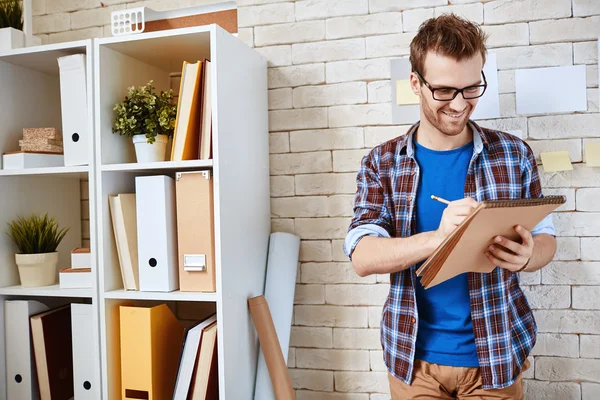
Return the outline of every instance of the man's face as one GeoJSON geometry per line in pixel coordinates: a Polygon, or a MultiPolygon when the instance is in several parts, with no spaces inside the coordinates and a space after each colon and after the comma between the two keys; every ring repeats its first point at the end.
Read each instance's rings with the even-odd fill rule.
{"type": "MultiPolygon", "coordinates": [[[[460,92],[452,101],[438,101],[433,98],[431,90],[421,83],[417,75],[412,72],[411,81],[413,89],[420,94],[420,103],[425,119],[434,127],[445,135],[454,136],[462,132],[475,108],[478,99],[465,100],[460,92]]],[[[483,67],[483,61],[480,53],[469,59],[458,61],[450,57],[428,52],[424,64],[423,78],[433,88],[456,88],[460,89],[470,86],[483,84],[481,72],[483,67]]],[[[439,98],[437,92],[435,98],[439,98]]]]}

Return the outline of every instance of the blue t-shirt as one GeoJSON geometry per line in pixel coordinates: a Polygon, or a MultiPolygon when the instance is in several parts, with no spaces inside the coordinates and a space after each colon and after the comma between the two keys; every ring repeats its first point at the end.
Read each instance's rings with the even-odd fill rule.
{"type": "MultiPolygon", "coordinates": [[[[475,344],[471,317],[468,278],[468,273],[463,273],[449,280],[425,290],[419,281],[416,285],[416,294],[419,319],[416,349],[416,358],[432,363],[460,367],[479,367],[475,344]]],[[[417,233],[438,229],[446,205],[430,198],[432,194],[451,201],[464,198],[464,189],[468,168],[473,152],[473,141],[466,145],[456,149],[445,151],[432,150],[415,143],[415,156],[420,169],[420,177],[417,189],[416,211],[417,233]]]]}

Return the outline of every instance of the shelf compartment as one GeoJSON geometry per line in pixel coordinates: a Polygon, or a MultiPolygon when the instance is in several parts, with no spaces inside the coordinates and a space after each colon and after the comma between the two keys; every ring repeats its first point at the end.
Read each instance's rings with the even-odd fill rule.
{"type": "Polygon", "coordinates": [[[84,298],[92,298],[93,293],[92,289],[61,289],[57,283],[55,285],[31,288],[25,287],[19,285],[0,288],[0,296],[28,296],[51,297],[61,297],[84,298]]]}
{"type": "Polygon", "coordinates": [[[138,171],[154,170],[195,169],[207,169],[213,167],[213,160],[186,160],[184,161],[169,161],[150,163],[123,163],[102,165],[101,170],[104,172],[115,172],[138,171]]]}
{"type": "Polygon", "coordinates": [[[178,291],[168,292],[153,292],[131,291],[122,290],[122,289],[120,290],[115,290],[107,292],[103,295],[107,299],[138,300],[149,300],[172,301],[185,301],[208,302],[217,302],[217,293],[197,292],[182,292],[178,291]]]}

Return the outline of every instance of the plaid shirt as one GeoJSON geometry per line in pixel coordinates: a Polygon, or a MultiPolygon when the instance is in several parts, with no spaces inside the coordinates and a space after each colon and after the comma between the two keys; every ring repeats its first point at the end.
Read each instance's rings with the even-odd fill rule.
{"type": "MultiPolygon", "coordinates": [[[[528,302],[519,285],[519,274],[498,267],[490,273],[468,273],[472,323],[484,389],[508,387],[514,382],[536,340],[537,327],[528,302]]],[[[344,247],[349,258],[362,235],[369,234],[386,237],[407,237],[416,231],[415,200],[419,178],[419,167],[414,157],[413,135],[418,126],[417,122],[406,134],[377,146],[363,158],[358,174],[354,213],[344,247]]],[[[470,120],[474,138],[474,150],[467,173],[464,194],[479,201],[501,199],[536,198],[543,196],[533,152],[525,142],[509,134],[482,128],[470,120]]],[[[381,340],[385,362],[391,374],[408,384],[411,384],[418,323],[418,315],[415,295],[416,269],[415,264],[408,269],[390,274],[390,291],[383,308],[381,324],[381,340]]],[[[538,226],[535,233],[554,233],[553,225],[546,223],[545,227],[538,226]]]]}

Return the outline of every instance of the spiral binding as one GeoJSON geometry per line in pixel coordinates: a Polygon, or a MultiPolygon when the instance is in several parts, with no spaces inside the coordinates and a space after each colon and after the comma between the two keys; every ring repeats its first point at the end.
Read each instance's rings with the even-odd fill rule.
{"type": "Polygon", "coordinates": [[[487,200],[483,201],[484,208],[515,207],[534,206],[552,204],[564,204],[566,201],[566,197],[561,195],[554,195],[540,198],[530,199],[501,200],[487,200]]]}

